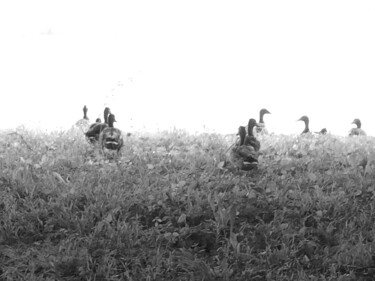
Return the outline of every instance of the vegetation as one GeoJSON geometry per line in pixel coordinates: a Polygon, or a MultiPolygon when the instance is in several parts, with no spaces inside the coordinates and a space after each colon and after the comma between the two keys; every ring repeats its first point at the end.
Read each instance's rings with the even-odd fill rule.
{"type": "Polygon", "coordinates": [[[0,280],[254,280],[374,280],[375,272],[375,172],[374,167],[375,141],[372,137],[299,136],[268,135],[260,137],[262,147],[258,170],[246,172],[234,170],[225,161],[228,148],[236,138],[213,134],[190,135],[183,131],[165,132],[152,135],[138,134],[125,138],[121,158],[103,157],[97,149],[88,144],[80,131],[73,129],[67,132],[39,133],[20,128],[16,133],[0,132],[0,280]]]}

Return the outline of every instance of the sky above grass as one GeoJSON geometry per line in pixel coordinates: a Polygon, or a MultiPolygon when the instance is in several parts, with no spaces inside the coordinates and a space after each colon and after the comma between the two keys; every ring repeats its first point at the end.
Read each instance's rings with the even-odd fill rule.
{"type": "Polygon", "coordinates": [[[334,134],[346,135],[354,118],[360,118],[368,134],[375,135],[373,98],[375,91],[375,1],[117,1],[67,1],[45,0],[24,1],[14,0],[0,2],[0,61],[1,129],[14,128],[20,124],[47,129],[68,128],[81,118],[83,104],[89,108],[88,115],[92,121],[103,113],[104,106],[109,106],[118,120],[117,126],[126,131],[184,128],[193,132],[205,129],[222,133],[236,132],[239,125],[245,125],[250,117],[258,119],[260,108],[266,108],[273,114],[265,116],[269,130],[278,133],[300,133],[303,129],[303,122],[295,122],[303,115],[309,116],[311,130],[317,131],[324,127],[334,134]]]}

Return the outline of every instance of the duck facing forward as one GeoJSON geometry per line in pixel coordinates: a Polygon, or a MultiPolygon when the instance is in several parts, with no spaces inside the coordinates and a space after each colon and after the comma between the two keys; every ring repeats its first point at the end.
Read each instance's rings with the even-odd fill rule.
{"type": "Polygon", "coordinates": [[[354,128],[352,128],[349,133],[349,136],[364,136],[366,135],[365,131],[361,128],[361,123],[360,119],[357,118],[353,120],[352,124],[354,124],[358,127],[354,128]]]}
{"type": "Polygon", "coordinates": [[[303,121],[305,123],[305,127],[301,134],[301,135],[304,134],[308,133],[310,132],[309,127],[309,118],[306,116],[302,116],[301,118],[296,121],[303,121]]]}
{"type": "Polygon", "coordinates": [[[230,153],[230,157],[229,160],[236,168],[242,170],[247,171],[258,168],[258,154],[254,147],[250,145],[245,145],[246,132],[246,128],[244,126],[240,126],[238,132],[240,139],[239,143],[236,144],[232,149],[230,153]]]}
{"type": "Polygon", "coordinates": [[[97,122],[92,124],[86,133],[85,132],[86,137],[90,143],[94,143],[98,141],[100,133],[106,128],[108,127],[108,117],[110,113],[110,110],[107,106],[104,111],[104,117],[105,123],[101,123],[101,121],[98,117],[97,122]]]}
{"type": "Polygon", "coordinates": [[[104,148],[111,150],[116,150],[117,152],[118,153],[123,145],[123,140],[121,131],[113,126],[116,121],[115,116],[114,114],[110,114],[108,118],[108,127],[107,127],[100,133],[99,142],[101,146],[101,147],[104,151],[104,148]]]}
{"type": "Polygon", "coordinates": [[[260,111],[260,115],[259,122],[257,123],[258,125],[255,130],[257,132],[255,133],[261,134],[259,133],[267,134],[268,132],[265,126],[264,119],[264,115],[267,114],[272,114],[266,109],[261,109],[260,111]]]}

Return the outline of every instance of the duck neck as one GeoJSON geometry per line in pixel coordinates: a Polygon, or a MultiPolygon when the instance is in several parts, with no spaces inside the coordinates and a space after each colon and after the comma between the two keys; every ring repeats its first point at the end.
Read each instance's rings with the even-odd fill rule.
{"type": "Polygon", "coordinates": [[[361,129],[361,122],[357,122],[356,125],[357,123],[357,128],[360,129],[361,129]]]}
{"type": "Polygon", "coordinates": [[[242,146],[243,145],[245,140],[246,132],[242,132],[244,133],[240,133],[240,146],[242,146]]]}
{"type": "Polygon", "coordinates": [[[104,121],[106,124],[110,124],[107,122],[109,122],[108,118],[108,114],[106,113],[104,113],[104,121]]]}
{"type": "Polygon", "coordinates": [[[309,131],[309,122],[307,119],[305,122],[305,126],[304,133],[310,132],[309,131]]]}
{"type": "Polygon", "coordinates": [[[248,136],[250,137],[254,137],[253,132],[254,125],[253,124],[249,124],[248,127],[248,136]]]}
{"type": "Polygon", "coordinates": [[[265,113],[261,112],[260,113],[259,123],[264,123],[264,122],[263,118],[265,113]]]}
{"type": "Polygon", "coordinates": [[[84,115],[83,119],[84,119],[88,120],[87,113],[88,112],[84,111],[84,115]]]}

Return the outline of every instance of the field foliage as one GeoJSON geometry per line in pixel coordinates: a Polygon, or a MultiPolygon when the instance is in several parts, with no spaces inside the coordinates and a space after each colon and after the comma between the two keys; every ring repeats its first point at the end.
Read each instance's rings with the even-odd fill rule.
{"type": "Polygon", "coordinates": [[[150,135],[138,134],[126,137],[121,157],[115,158],[101,155],[97,148],[90,146],[77,128],[64,132],[42,133],[19,128],[15,131],[0,132],[0,280],[269,280],[375,280],[375,203],[375,172],[374,167],[375,141],[372,137],[302,136],[268,135],[259,137],[262,146],[258,170],[247,172],[238,171],[226,163],[228,149],[236,137],[213,134],[190,135],[184,131],[162,132],[150,135]]]}

